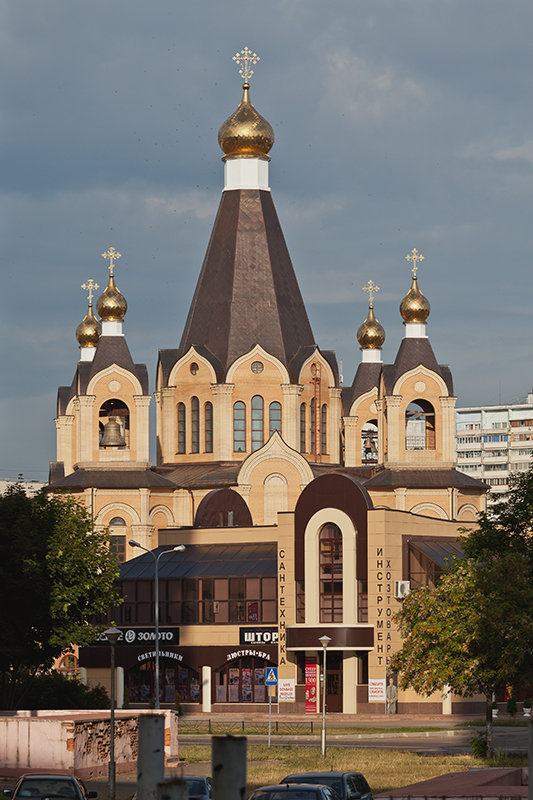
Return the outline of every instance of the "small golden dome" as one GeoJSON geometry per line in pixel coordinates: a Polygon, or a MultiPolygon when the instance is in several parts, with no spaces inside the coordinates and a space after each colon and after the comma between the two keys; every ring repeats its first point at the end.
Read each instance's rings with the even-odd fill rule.
{"type": "Polygon", "coordinates": [[[400,313],[404,320],[404,324],[415,323],[421,324],[425,323],[430,312],[430,304],[426,297],[421,292],[418,286],[417,276],[413,275],[411,287],[409,291],[400,303],[400,313]]]}
{"type": "Polygon", "coordinates": [[[79,344],[80,348],[93,348],[97,346],[101,331],[101,325],[94,315],[92,307],[92,303],[89,303],[88,310],[84,318],[76,328],[76,337],[79,344]]]}
{"type": "Polygon", "coordinates": [[[256,157],[269,159],[268,154],[274,143],[274,133],[270,124],[256,111],[249,98],[249,85],[246,81],[243,85],[243,95],[240,104],[230,117],[223,123],[218,132],[218,138],[219,144],[226,157],[235,157],[246,158],[256,157]]]}
{"type": "Polygon", "coordinates": [[[367,317],[364,323],[361,324],[357,332],[357,339],[360,345],[361,349],[380,349],[385,341],[386,336],[384,328],[375,317],[372,303],[370,303],[367,317]]]}
{"type": "Polygon", "coordinates": [[[108,285],[97,301],[96,309],[102,321],[122,321],[127,311],[127,301],[115,285],[113,272],[111,273],[109,279],[108,285]]]}

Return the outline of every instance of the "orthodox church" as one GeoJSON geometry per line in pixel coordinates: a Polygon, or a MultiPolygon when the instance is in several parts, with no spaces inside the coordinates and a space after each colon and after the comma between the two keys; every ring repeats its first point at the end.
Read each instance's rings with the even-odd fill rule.
{"type": "MultiPolygon", "coordinates": [[[[70,386],[59,387],[57,403],[57,459],[50,466],[49,491],[73,493],[90,509],[97,526],[110,529],[112,548],[122,562],[120,580],[125,602],[108,616],[123,632],[115,656],[129,705],[147,703],[157,690],[162,703],[178,702],[193,711],[268,709],[268,670],[278,667],[278,701],[283,712],[320,712],[320,680],[327,635],[326,692],[328,712],[384,714],[390,656],[401,644],[392,618],[409,588],[434,582],[455,551],[457,532],[484,508],[486,485],[456,470],[453,380],[449,368],[438,363],[426,331],[431,306],[419,287],[417,272],[424,257],[414,248],[406,257],[412,266],[411,284],[400,306],[405,331],[392,364],[381,361],[385,332],[374,313],[375,284],[368,282],[369,312],[356,333],[362,356],[350,386],[342,387],[335,353],[316,344],[274,204],[269,183],[269,153],[274,143],[274,129],[251,105],[249,80],[255,55],[246,49],[237,58],[244,79],[241,103],[218,130],[224,165],[224,189],[179,347],[160,350],[155,379],[156,464],[149,463],[149,409],[152,399],[146,366],[133,362],[124,331],[127,301],[115,282],[120,254],[112,246],[103,254],[109,264],[109,280],[93,311],[94,280],[87,281],[89,308],[76,332],[81,354],[70,386]],[[154,597],[156,580],[159,597],[159,686],[155,688],[154,597]]],[[[410,691],[399,691],[398,712],[449,713],[472,705],[453,696],[421,697],[410,691]]],[[[80,650],[80,663],[90,682],[108,683],[108,648],[97,644],[80,650]]]]}

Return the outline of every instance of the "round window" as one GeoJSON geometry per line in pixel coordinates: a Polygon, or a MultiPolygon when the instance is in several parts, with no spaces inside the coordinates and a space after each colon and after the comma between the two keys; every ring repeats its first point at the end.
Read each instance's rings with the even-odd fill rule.
{"type": "Polygon", "coordinates": [[[262,372],[264,368],[263,363],[259,361],[254,361],[251,365],[251,369],[253,373],[258,374],[262,372]]]}

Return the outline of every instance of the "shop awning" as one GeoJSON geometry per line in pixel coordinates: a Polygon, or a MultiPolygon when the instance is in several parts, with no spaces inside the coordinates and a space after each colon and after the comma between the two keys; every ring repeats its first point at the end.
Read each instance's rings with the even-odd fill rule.
{"type": "Polygon", "coordinates": [[[464,552],[460,544],[454,540],[446,540],[431,538],[414,537],[409,540],[409,546],[419,551],[439,567],[443,569],[448,566],[454,556],[458,558],[464,558],[464,552]]]}

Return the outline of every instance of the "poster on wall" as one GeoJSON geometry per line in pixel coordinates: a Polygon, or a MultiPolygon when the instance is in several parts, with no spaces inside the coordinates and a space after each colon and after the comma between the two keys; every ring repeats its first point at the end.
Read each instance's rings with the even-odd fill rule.
{"type": "Polygon", "coordinates": [[[386,683],[385,679],[369,679],[368,686],[368,698],[369,702],[385,702],[386,698],[386,683]]]}
{"type": "Polygon", "coordinates": [[[313,661],[306,661],[305,668],[305,713],[317,713],[317,664],[313,661]]]}
{"type": "Polygon", "coordinates": [[[278,681],[278,698],[279,702],[295,702],[295,679],[290,679],[280,678],[278,681]]]}

